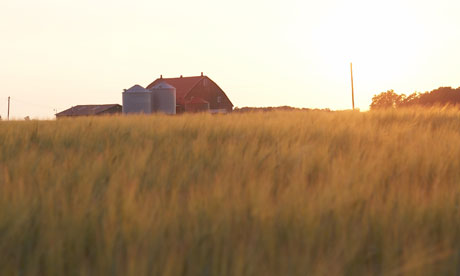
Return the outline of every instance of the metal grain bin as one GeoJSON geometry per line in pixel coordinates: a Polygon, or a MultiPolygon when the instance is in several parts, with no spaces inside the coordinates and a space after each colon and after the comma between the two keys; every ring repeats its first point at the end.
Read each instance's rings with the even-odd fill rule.
{"type": "Polygon", "coordinates": [[[153,101],[152,108],[153,112],[161,112],[167,114],[176,114],[176,88],[170,85],[165,82],[160,82],[151,88],[153,101]]]}
{"type": "Polygon", "coordinates": [[[151,92],[139,85],[135,85],[122,93],[123,101],[123,105],[122,110],[124,114],[137,113],[141,113],[148,114],[152,113],[152,105],[153,105],[151,92]]]}

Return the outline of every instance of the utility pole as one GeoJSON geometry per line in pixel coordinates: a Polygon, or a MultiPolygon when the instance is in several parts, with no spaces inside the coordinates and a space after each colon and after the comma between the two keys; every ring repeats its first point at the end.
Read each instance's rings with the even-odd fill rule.
{"type": "Polygon", "coordinates": [[[7,120],[9,121],[10,107],[10,95],[8,98],[8,107],[7,120]]]}
{"type": "Polygon", "coordinates": [[[350,63],[351,76],[351,80],[352,96],[352,107],[353,111],[355,109],[354,104],[354,93],[353,78],[353,72],[352,63],[350,63]]]}

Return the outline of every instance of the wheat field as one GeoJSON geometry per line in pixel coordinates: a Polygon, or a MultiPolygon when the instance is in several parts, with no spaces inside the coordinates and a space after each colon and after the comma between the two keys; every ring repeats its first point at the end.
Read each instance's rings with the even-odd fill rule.
{"type": "Polygon", "coordinates": [[[263,112],[223,115],[196,114],[176,116],[135,116],[93,117],[52,121],[0,121],[0,275],[454,275],[460,273],[460,111],[452,109],[410,110],[363,112],[288,111],[263,112]]]}

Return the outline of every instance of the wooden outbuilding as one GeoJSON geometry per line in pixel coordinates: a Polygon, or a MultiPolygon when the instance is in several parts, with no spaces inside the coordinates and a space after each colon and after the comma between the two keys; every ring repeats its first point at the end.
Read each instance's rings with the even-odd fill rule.
{"type": "Polygon", "coordinates": [[[70,117],[85,116],[95,116],[108,115],[121,114],[122,110],[122,106],[118,104],[105,104],[101,105],[79,105],[75,106],[63,111],[56,114],[56,118],[70,117]]]}

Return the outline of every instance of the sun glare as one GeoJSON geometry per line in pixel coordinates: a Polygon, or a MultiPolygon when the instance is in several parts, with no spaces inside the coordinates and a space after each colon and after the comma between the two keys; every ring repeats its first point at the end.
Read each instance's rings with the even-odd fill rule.
{"type": "Polygon", "coordinates": [[[325,17],[320,19],[313,29],[313,36],[304,39],[301,44],[312,43],[316,58],[315,62],[320,68],[331,75],[334,79],[343,74],[344,64],[352,62],[361,68],[360,75],[368,81],[373,81],[404,78],[416,65],[422,45],[422,28],[417,22],[417,18],[409,13],[409,8],[395,2],[387,2],[376,5],[367,1],[355,1],[351,3],[338,5],[325,17]]]}

